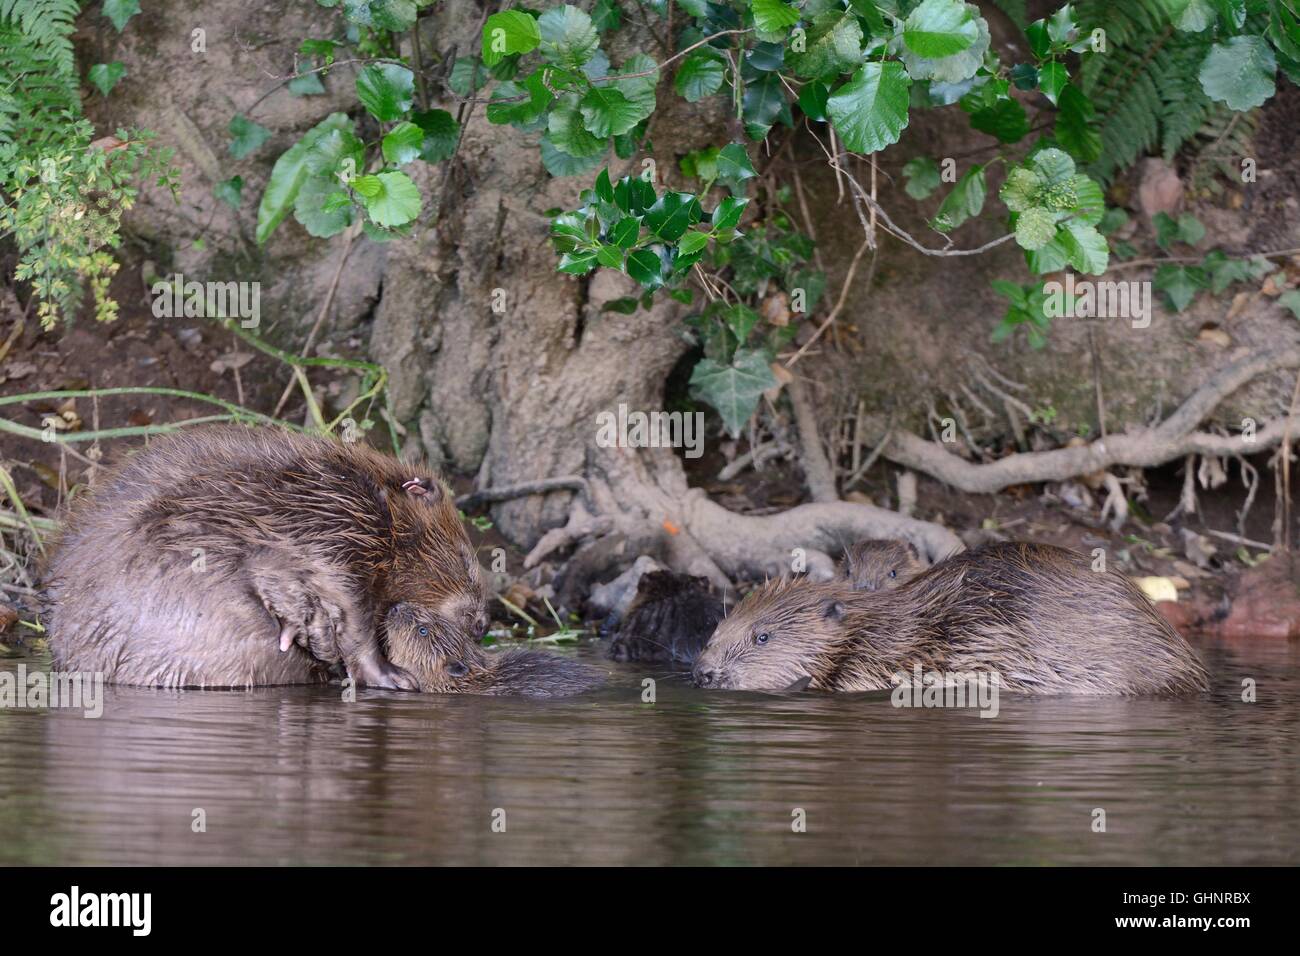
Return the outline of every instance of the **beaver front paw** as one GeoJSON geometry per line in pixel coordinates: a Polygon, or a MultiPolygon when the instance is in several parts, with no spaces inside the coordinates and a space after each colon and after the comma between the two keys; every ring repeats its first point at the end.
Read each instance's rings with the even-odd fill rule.
{"type": "Polygon", "coordinates": [[[420,691],[419,683],[408,671],[378,656],[359,659],[348,664],[348,671],[358,685],[405,691],[420,691]]]}

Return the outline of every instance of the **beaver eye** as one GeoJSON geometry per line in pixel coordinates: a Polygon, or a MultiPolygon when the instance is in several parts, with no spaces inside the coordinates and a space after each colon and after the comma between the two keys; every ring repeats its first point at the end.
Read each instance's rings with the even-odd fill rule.
{"type": "Polygon", "coordinates": [[[453,661],[447,665],[447,670],[450,675],[457,678],[462,677],[468,672],[468,666],[462,661],[453,661]]]}
{"type": "Polygon", "coordinates": [[[897,574],[897,570],[891,570],[889,573],[889,577],[892,578],[896,578],[897,574]]]}
{"type": "Polygon", "coordinates": [[[421,637],[429,637],[429,628],[423,624],[418,627],[418,635],[421,637]]]}
{"type": "Polygon", "coordinates": [[[770,639],[770,634],[766,632],[761,632],[763,633],[756,634],[754,638],[754,643],[758,645],[766,644],[770,639]]]}

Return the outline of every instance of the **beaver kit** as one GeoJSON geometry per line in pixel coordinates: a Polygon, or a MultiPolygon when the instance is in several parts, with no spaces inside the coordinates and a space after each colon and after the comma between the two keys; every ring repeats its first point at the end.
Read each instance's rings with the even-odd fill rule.
{"type": "Polygon", "coordinates": [[[846,548],[843,573],[856,590],[874,591],[895,588],[913,578],[925,569],[915,546],[907,542],[885,539],[862,539],[846,548]]]}
{"type": "Polygon", "coordinates": [[[635,597],[621,621],[607,652],[610,658],[617,661],[667,663],[686,665],[692,664],[725,614],[722,602],[710,592],[708,578],[667,571],[652,571],[641,575],[635,597]]]}
{"type": "MultiPolygon", "coordinates": [[[[131,456],[73,508],[56,546],[47,577],[49,646],[60,669],[102,673],[111,682],[151,686],[213,688],[322,682],[339,665],[360,685],[416,690],[439,688],[448,661],[404,642],[473,649],[487,626],[484,591],[477,560],[451,496],[435,475],[363,446],[278,431],[221,426],[169,435],[131,456]],[[387,630],[394,607],[413,627],[387,630]]],[[[502,693],[515,693],[527,682],[516,678],[502,683],[502,693]]]]}
{"type": "Polygon", "coordinates": [[[1094,571],[1086,557],[1061,548],[1025,543],[995,544],[949,558],[894,589],[876,592],[858,591],[846,580],[817,584],[795,579],[770,583],[752,593],[718,626],[692,672],[697,686],[731,689],[784,689],[801,685],[829,691],[888,690],[918,667],[927,672],[996,675],[1002,689],[1034,694],[1175,695],[1208,690],[1208,675],[1193,650],[1158,613],[1138,587],[1120,573],[1094,571]]]}

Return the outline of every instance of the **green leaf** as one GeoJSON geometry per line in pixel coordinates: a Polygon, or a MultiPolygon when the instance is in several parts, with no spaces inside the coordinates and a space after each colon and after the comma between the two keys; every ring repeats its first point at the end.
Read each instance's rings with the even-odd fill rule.
{"type": "Polygon", "coordinates": [[[608,140],[593,135],[586,129],[584,117],[578,107],[576,96],[570,95],[564,98],[551,111],[548,118],[548,131],[550,141],[556,148],[577,158],[589,158],[602,155],[608,150],[608,140]]]}
{"type": "Polygon", "coordinates": [[[624,251],[621,247],[603,242],[596,251],[597,261],[600,265],[611,268],[623,270],[624,251]]]}
{"type": "Polygon", "coordinates": [[[722,181],[739,184],[755,176],[756,172],[743,145],[738,143],[732,143],[722,148],[719,152],[717,158],[717,178],[722,181]]]}
{"type": "Polygon", "coordinates": [[[230,153],[237,159],[241,159],[260,148],[271,137],[271,131],[237,113],[231,120],[228,126],[228,130],[232,137],[229,147],[230,153]]]}
{"type": "Polygon", "coordinates": [[[350,129],[331,129],[323,132],[315,138],[306,158],[306,166],[312,175],[333,175],[343,172],[354,175],[363,170],[365,146],[350,129]]]}
{"type": "Polygon", "coordinates": [[[448,82],[453,92],[462,97],[469,97],[475,91],[484,87],[491,74],[477,57],[460,57],[454,62],[448,82]]]}
{"type": "Polygon", "coordinates": [[[902,130],[907,127],[910,79],[900,63],[893,61],[867,63],[856,72],[852,79],[828,98],[827,109],[831,122],[849,150],[862,153],[876,152],[898,141],[902,130]]]}
{"type": "Polygon", "coordinates": [[[484,24],[481,39],[481,53],[483,62],[489,66],[495,65],[508,55],[529,53],[539,45],[541,38],[538,21],[528,14],[518,10],[509,10],[492,14],[484,24]]]}
{"type": "Polygon", "coordinates": [[[538,18],[537,25],[540,32],[540,47],[543,57],[551,63],[572,69],[578,69],[592,57],[599,44],[599,36],[588,14],[576,7],[567,4],[549,9],[538,18]]]}
{"type": "Polygon", "coordinates": [[[824,122],[827,118],[827,104],[829,96],[829,89],[826,84],[820,81],[811,81],[803,86],[800,90],[798,100],[799,106],[808,118],[815,121],[824,122]]]}
{"type": "Polygon", "coordinates": [[[1277,300],[1279,305],[1290,310],[1295,318],[1300,318],[1300,291],[1295,290],[1291,290],[1282,294],[1277,300]]]}
{"type": "Polygon", "coordinates": [[[373,64],[361,70],[356,79],[356,88],[359,99],[371,115],[381,122],[391,122],[400,118],[411,109],[414,92],[414,75],[409,69],[393,64],[373,64]]]}
{"type": "Polygon", "coordinates": [[[529,126],[541,119],[555,97],[544,82],[543,69],[534,71],[520,83],[508,81],[497,84],[486,109],[488,120],[495,124],[512,124],[523,127],[529,126]],[[523,95],[528,98],[518,102],[496,102],[513,100],[523,95]]]}
{"type": "Polygon", "coordinates": [[[1274,95],[1277,63],[1272,49],[1264,37],[1241,35],[1214,45],[1202,64],[1199,74],[1202,90],[1213,100],[1223,102],[1236,111],[1244,111],[1261,105],[1274,95]]]}
{"type": "Polygon", "coordinates": [[[630,249],[634,246],[638,238],[640,230],[640,222],[637,218],[628,216],[618,220],[609,232],[609,238],[616,245],[625,250],[630,249]]]}
{"type": "Polygon", "coordinates": [[[779,73],[762,73],[745,84],[742,100],[742,114],[745,124],[746,134],[752,139],[763,139],[771,128],[784,114],[788,115],[787,91],[779,73]]]}
{"type": "Polygon", "coordinates": [[[747,198],[725,197],[714,210],[711,219],[712,225],[716,231],[732,230],[737,227],[749,200],[747,198]]]}
{"type": "Polygon", "coordinates": [[[1183,311],[1192,300],[1204,283],[1199,268],[1174,264],[1166,264],[1157,269],[1153,281],[1153,287],[1159,291],[1164,292],[1171,306],[1177,311],[1183,311]]]}
{"type": "Polygon", "coordinates": [[[1037,89],[1039,85],[1039,70],[1031,64],[1018,64],[1011,69],[1009,77],[1017,89],[1024,91],[1037,89]]]}
{"type": "Polygon", "coordinates": [[[580,102],[580,111],[583,117],[585,127],[589,132],[598,137],[623,134],[635,127],[642,117],[638,108],[632,103],[614,85],[593,85],[580,102]]]}
{"type": "Polygon", "coordinates": [[[620,210],[634,216],[638,216],[655,203],[656,199],[655,189],[651,183],[639,177],[626,176],[619,180],[614,187],[615,203],[620,210]]]}
{"type": "Polygon", "coordinates": [[[597,257],[595,252],[582,252],[563,255],[557,267],[558,271],[570,274],[581,275],[591,271],[597,265],[597,257]]]}
{"type": "Polygon", "coordinates": [[[676,91],[686,100],[693,103],[716,93],[722,88],[725,76],[725,67],[715,54],[699,49],[688,55],[677,72],[674,83],[676,91]]]}
{"type": "Polygon", "coordinates": [[[975,76],[981,65],[990,44],[990,35],[987,23],[973,4],[966,4],[965,8],[972,17],[977,33],[974,41],[967,48],[953,54],[939,58],[928,58],[915,53],[906,43],[903,24],[897,25],[898,32],[891,45],[898,53],[906,67],[908,75],[915,80],[927,79],[942,83],[961,83],[975,76]]]}
{"type": "Polygon", "coordinates": [[[1091,163],[1101,156],[1102,148],[1101,136],[1092,124],[1095,108],[1089,99],[1073,83],[1067,83],[1059,96],[1058,103],[1059,110],[1055,130],[1056,139],[1070,154],[1085,163],[1091,163]]]}
{"type": "Polygon", "coordinates": [[[322,95],[327,92],[318,73],[312,72],[293,78],[288,85],[288,91],[295,96],[303,96],[322,95]]]}
{"type": "Polygon", "coordinates": [[[333,177],[311,176],[303,184],[294,204],[294,217],[312,237],[326,238],[341,232],[350,225],[353,219],[353,207],[340,185],[333,177]],[[342,196],[344,201],[340,204],[337,200],[330,197],[342,196]]]}
{"type": "Polygon", "coordinates": [[[352,131],[352,122],[344,113],[333,113],[306,134],[277,159],[260,202],[256,232],[256,241],[260,245],[266,241],[292,209],[302,184],[310,173],[307,163],[311,151],[322,136],[334,130],[352,131]]]}
{"type": "Polygon", "coordinates": [[[428,111],[416,111],[412,116],[414,122],[419,128],[423,135],[419,156],[426,162],[435,163],[448,159],[455,151],[460,136],[460,125],[447,110],[435,109],[428,111]]]}
{"type": "Polygon", "coordinates": [[[1061,63],[1054,61],[1042,65],[1039,74],[1039,88],[1053,105],[1057,104],[1061,92],[1067,83],[1069,75],[1066,67],[1061,63]]]}
{"type": "Polygon", "coordinates": [[[1212,3],[1208,0],[1167,0],[1174,25],[1179,31],[1198,33],[1203,31],[1214,23],[1216,16],[1212,3]]]}
{"type": "Polygon", "coordinates": [[[213,195],[219,200],[226,203],[234,209],[238,209],[242,203],[242,195],[243,181],[241,176],[235,176],[219,182],[213,188],[213,195]]]}
{"type": "Polygon", "coordinates": [[[976,165],[966,172],[958,181],[942,202],[932,223],[933,227],[942,232],[948,232],[958,227],[970,218],[976,216],[982,211],[986,196],[985,169],[983,165],[976,165]]]}
{"type": "Polygon", "coordinates": [[[1017,166],[1009,172],[999,194],[1004,204],[1013,212],[1022,212],[1036,205],[1038,192],[1041,187],[1041,180],[1033,170],[1017,166]]]}
{"type": "Polygon", "coordinates": [[[88,79],[99,91],[103,96],[107,97],[113,88],[122,77],[126,75],[126,68],[121,62],[115,61],[111,63],[93,65],[88,72],[88,79]]]}
{"type": "Polygon", "coordinates": [[[406,31],[414,27],[417,17],[417,3],[413,0],[369,0],[368,5],[371,22],[377,29],[398,32],[406,31]]]}
{"type": "Polygon", "coordinates": [[[903,39],[908,48],[919,56],[930,59],[939,59],[959,53],[971,47],[979,35],[975,20],[963,0],[924,0],[905,20],[903,32],[903,39]]]}
{"type": "Polygon", "coordinates": [[[755,26],[760,33],[767,34],[781,33],[798,22],[800,18],[799,11],[780,0],[753,0],[752,5],[755,26]]]}
{"type": "Polygon", "coordinates": [[[778,382],[770,367],[770,359],[766,352],[758,349],[738,349],[730,365],[723,365],[712,359],[703,359],[694,366],[690,380],[691,393],[717,410],[722,418],[724,426],[733,438],[738,438],[764,392],[777,386],[778,382]]]}
{"type": "Polygon", "coordinates": [[[102,10],[104,15],[112,22],[116,29],[120,33],[132,17],[141,12],[139,0],[104,0],[102,10]]]}
{"type": "Polygon", "coordinates": [[[383,136],[381,146],[382,154],[386,162],[395,165],[405,165],[420,156],[425,136],[424,132],[416,123],[403,121],[383,136]]]}
{"type": "Polygon", "coordinates": [[[381,226],[388,227],[400,226],[414,220],[419,214],[421,207],[421,196],[418,188],[404,172],[385,172],[374,175],[357,177],[351,184],[354,191],[362,197],[362,202],[370,219],[381,226]]]}
{"type": "Polygon", "coordinates": [[[1108,263],[1109,249],[1106,239],[1093,226],[1070,219],[1057,237],[1075,270],[1081,273],[1099,275],[1105,272],[1108,263]]]}
{"type": "Polygon", "coordinates": [[[1018,101],[1008,97],[997,101],[994,106],[974,112],[969,119],[972,127],[995,137],[1003,143],[1016,143],[1029,132],[1029,123],[1025,111],[1018,101]]]}
{"type": "Polygon", "coordinates": [[[1057,231],[1055,215],[1042,207],[1030,207],[1018,215],[1015,227],[1016,243],[1026,250],[1037,250],[1044,246],[1055,238],[1057,231]]]}
{"type": "Polygon", "coordinates": [[[663,275],[664,269],[663,261],[657,247],[639,249],[631,252],[627,255],[625,268],[628,275],[647,289],[652,290],[662,286],[664,281],[663,275]]]}
{"type": "Polygon", "coordinates": [[[688,228],[702,218],[702,212],[698,200],[693,194],[668,192],[658,199],[645,213],[643,223],[654,236],[666,242],[675,242],[685,233],[688,228]]]}
{"type": "Polygon", "coordinates": [[[814,78],[839,74],[856,68],[862,61],[862,29],[856,16],[849,12],[833,9],[815,17],[807,33],[805,53],[794,55],[793,64],[796,75],[807,78],[814,78]]]}
{"type": "Polygon", "coordinates": [[[914,158],[904,165],[902,172],[907,181],[904,189],[913,199],[922,200],[928,197],[941,183],[941,175],[939,167],[935,160],[929,157],[922,156],[914,158]]]}
{"type": "Polygon", "coordinates": [[[702,250],[708,245],[709,234],[705,232],[690,230],[682,236],[678,244],[678,255],[683,256],[690,256],[702,250]]]}

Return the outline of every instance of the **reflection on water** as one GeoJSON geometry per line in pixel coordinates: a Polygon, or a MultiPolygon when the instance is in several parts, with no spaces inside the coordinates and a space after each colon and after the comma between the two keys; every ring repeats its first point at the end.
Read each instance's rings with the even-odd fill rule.
{"type": "Polygon", "coordinates": [[[279,688],[250,692],[176,692],[106,687],[103,718],[84,720],[78,712],[0,710],[0,864],[436,864],[1076,863],[1229,864],[1300,862],[1300,652],[1277,645],[1261,648],[1203,649],[1216,679],[1213,696],[1189,701],[1035,700],[1003,695],[997,719],[980,719],[976,711],[894,709],[886,694],[773,696],[699,691],[664,673],[616,664],[611,688],[566,702],[362,692],[357,703],[343,703],[338,688],[279,688]],[[659,676],[657,704],[641,703],[641,678],[659,676]],[[1257,703],[1240,702],[1242,678],[1257,681],[1257,703]],[[1093,808],[1106,810],[1107,833],[1093,833],[1093,808]],[[806,812],[806,833],[791,832],[796,809],[806,812]],[[205,812],[206,833],[191,832],[196,808],[205,812]],[[496,810],[504,810],[505,832],[492,832],[496,810]]]}

